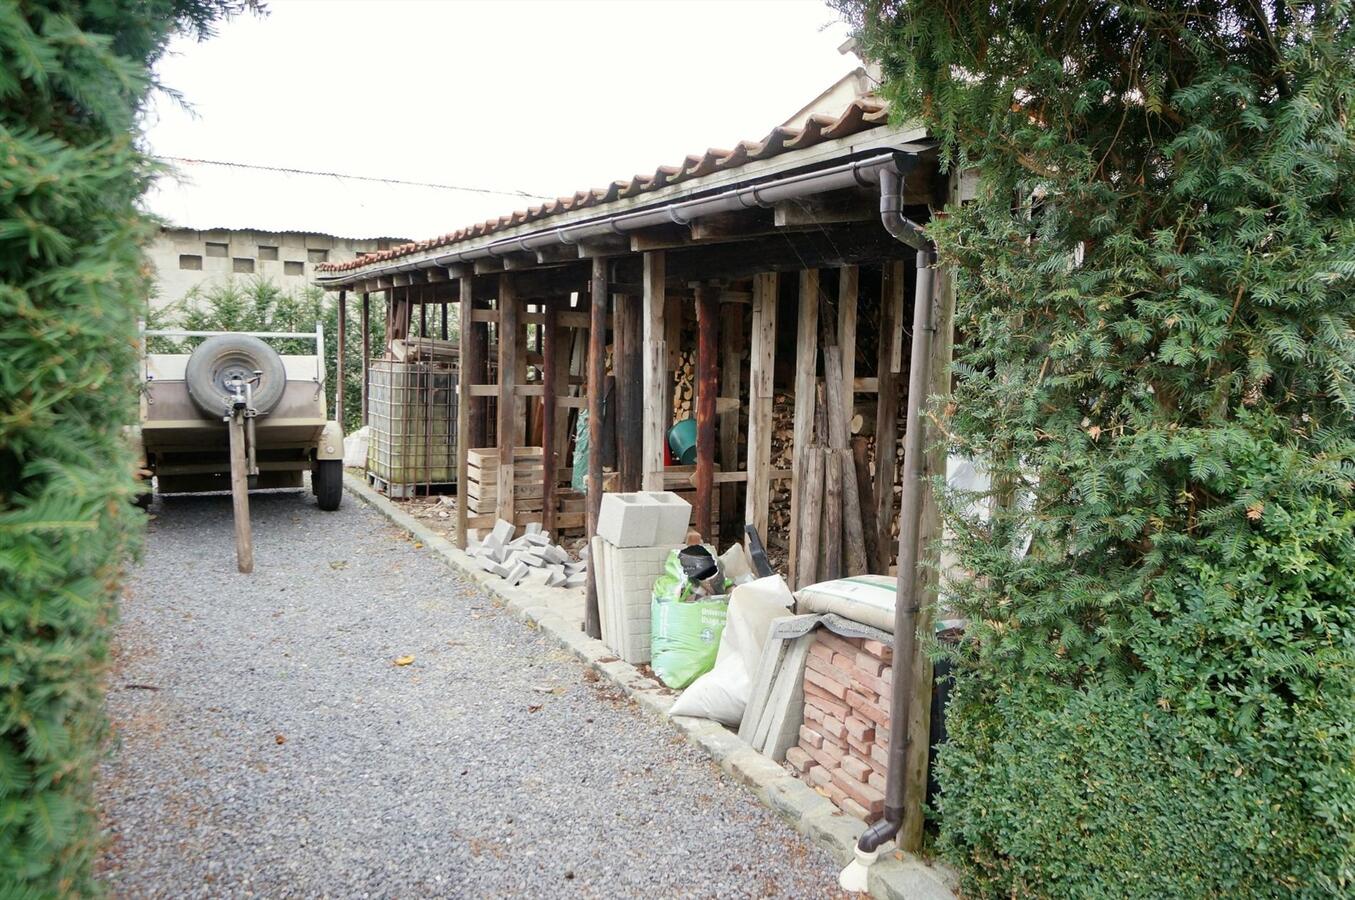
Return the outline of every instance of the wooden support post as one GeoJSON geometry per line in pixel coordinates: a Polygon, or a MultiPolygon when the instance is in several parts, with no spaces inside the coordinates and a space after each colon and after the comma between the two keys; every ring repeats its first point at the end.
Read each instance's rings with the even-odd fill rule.
{"type": "Polygon", "coordinates": [[[497,479],[497,517],[510,522],[515,522],[515,475],[514,466],[517,444],[517,416],[516,387],[518,367],[518,333],[522,330],[518,322],[519,304],[514,294],[510,274],[504,273],[499,276],[498,299],[499,322],[498,361],[498,418],[497,441],[499,456],[497,479]]]}
{"type": "Polygon", "coordinates": [[[906,263],[902,261],[886,261],[883,265],[883,279],[881,295],[879,346],[877,359],[878,391],[876,419],[875,477],[875,542],[877,550],[875,569],[880,574],[887,573],[892,562],[894,550],[891,535],[894,516],[894,483],[897,472],[897,422],[900,399],[897,374],[894,370],[894,334],[903,328],[899,315],[903,307],[903,298],[906,287],[906,263]]]}
{"type": "Polygon", "coordinates": [[[745,523],[754,526],[764,543],[768,540],[767,532],[771,477],[771,448],[773,412],[774,361],[776,333],[778,277],[776,273],[762,273],[754,276],[750,354],[749,415],[747,440],[748,472],[745,500],[745,523]]]}
{"type": "Polygon", "coordinates": [[[547,303],[544,307],[544,319],[540,325],[543,387],[542,457],[543,461],[542,526],[555,540],[556,500],[559,465],[557,460],[556,429],[557,396],[559,389],[556,359],[558,339],[557,332],[557,311],[555,303],[547,303]]]}
{"type": "MultiPolygon", "coordinates": [[[[459,279],[462,334],[469,333],[469,341],[462,339],[461,347],[460,370],[471,384],[488,384],[488,323],[474,321],[473,278],[468,275],[459,279]]],[[[467,447],[476,449],[485,448],[488,444],[488,398],[472,396],[469,401],[469,437],[464,438],[467,447]]]]}
{"type": "MultiPolygon", "coordinates": [[[[795,400],[793,428],[791,506],[788,562],[791,576],[798,579],[801,569],[798,563],[802,551],[813,557],[817,554],[817,546],[800,547],[801,515],[801,484],[806,456],[812,438],[818,346],[819,271],[807,270],[800,273],[795,371],[795,400]]],[[[797,580],[791,587],[799,589],[804,583],[797,580]]]]}
{"type": "MultiPolygon", "coordinates": [[[[501,334],[510,336],[515,346],[514,360],[515,364],[513,371],[506,376],[504,370],[500,369],[499,378],[501,383],[507,376],[514,386],[514,397],[517,397],[516,385],[527,383],[528,357],[529,350],[527,328],[523,326],[522,317],[523,310],[520,303],[514,311],[512,329],[500,320],[501,334]]],[[[513,423],[517,445],[521,446],[529,444],[527,425],[528,416],[525,407],[519,410],[515,401],[513,423]]],[[[508,275],[500,275],[501,284],[508,275]]]]}
{"type": "Polygon", "coordinates": [[[362,381],[361,386],[361,425],[366,426],[369,422],[369,393],[371,349],[370,344],[370,302],[369,293],[365,292],[362,294],[361,317],[361,349],[362,353],[361,364],[362,381]]]}
{"type": "Polygon", "coordinates": [[[614,315],[614,367],[617,376],[616,381],[618,449],[617,462],[620,490],[630,492],[641,490],[643,482],[644,450],[643,344],[643,321],[640,298],[618,294],[615,298],[616,311],[614,315]]]}
{"type": "Polygon", "coordinates": [[[419,323],[420,327],[419,336],[421,339],[429,337],[427,319],[427,304],[424,300],[424,292],[421,288],[419,292],[420,297],[419,310],[420,308],[419,323]]]}
{"type": "Polygon", "coordinates": [[[830,450],[827,464],[826,483],[830,498],[836,493],[840,494],[839,510],[841,517],[841,573],[829,577],[864,575],[869,565],[863,532],[862,513],[854,464],[851,453],[847,448],[849,415],[841,373],[843,367],[840,347],[831,345],[824,348],[824,377],[828,424],[828,445],[830,450]]]}
{"type": "Polygon", "coordinates": [[[678,369],[681,364],[682,335],[685,305],[685,295],[671,298],[672,302],[666,302],[664,313],[664,338],[667,350],[667,367],[669,376],[665,385],[665,432],[675,421],[677,410],[675,403],[675,393],[678,369]]]}
{"type": "Polygon", "coordinates": [[[695,527],[705,541],[713,541],[713,509],[714,463],[716,428],[716,397],[718,389],[718,374],[717,353],[720,335],[716,292],[708,286],[701,285],[696,288],[698,347],[696,375],[697,456],[695,478],[695,527]]]}
{"type": "Polygon", "coordinates": [[[445,341],[448,340],[449,333],[448,312],[448,303],[444,301],[440,303],[441,314],[440,327],[440,338],[445,341]]]}
{"type": "Polygon", "coordinates": [[[855,413],[854,389],[857,343],[857,319],[859,284],[859,267],[847,266],[839,270],[837,345],[841,351],[842,391],[848,428],[855,413]]]}
{"type": "MultiPolygon", "coordinates": [[[[910,852],[919,852],[923,841],[928,756],[933,675],[933,667],[926,640],[916,641],[912,662],[912,682],[914,689],[909,699],[910,735],[918,735],[908,743],[905,760],[904,815],[899,834],[899,847],[910,852]]],[[[946,267],[936,272],[932,320],[934,327],[928,363],[927,392],[921,399],[924,404],[929,396],[947,396],[950,392],[950,372],[953,355],[955,296],[955,273],[946,267]]],[[[916,618],[918,638],[929,638],[933,633],[937,594],[938,559],[935,546],[943,534],[941,514],[932,491],[924,490],[919,529],[919,558],[922,562],[914,576],[918,584],[919,611],[916,618]]],[[[934,429],[927,427],[924,434],[923,478],[945,474],[947,460],[946,447],[935,439],[934,429]]],[[[959,174],[951,173],[948,207],[958,210],[960,199],[959,174]]],[[[905,664],[896,658],[895,665],[905,664]]]]}
{"type": "Polygon", "coordinates": [[[665,411],[671,403],[671,394],[666,391],[668,362],[666,341],[664,337],[665,315],[665,258],[663,250],[644,253],[642,310],[644,351],[643,366],[643,411],[642,488],[648,491],[661,491],[664,487],[664,447],[671,416],[665,419],[665,411]]]}
{"type": "Polygon", "coordinates": [[[457,423],[455,440],[457,505],[454,540],[457,547],[464,550],[467,546],[468,512],[468,453],[471,446],[471,430],[472,388],[478,381],[479,373],[466,363],[472,358],[473,331],[469,326],[473,307],[471,278],[464,277],[459,280],[460,302],[459,366],[458,377],[457,423]]]}
{"type": "Polygon", "coordinates": [[[347,290],[340,290],[338,294],[337,308],[336,365],[335,390],[335,420],[342,430],[344,422],[344,392],[345,383],[344,379],[345,371],[344,366],[346,347],[346,308],[347,290]]]}
{"type": "MultiPolygon", "coordinates": [[[[722,303],[720,307],[721,327],[720,398],[726,401],[719,422],[720,464],[724,473],[739,471],[738,455],[740,430],[741,362],[744,349],[743,306],[737,303],[722,303]]],[[[723,542],[728,544],[732,536],[739,533],[740,505],[738,483],[727,483],[720,487],[719,533],[723,542]]]]}
{"type": "MultiPolygon", "coordinates": [[[[586,537],[590,548],[596,532],[602,494],[602,399],[606,379],[605,360],[608,290],[608,260],[602,257],[595,257],[592,261],[588,358],[588,367],[589,463],[586,511],[586,537]]],[[[584,630],[589,637],[600,639],[601,635],[596,576],[597,560],[591,560],[588,567],[584,630]]]]}

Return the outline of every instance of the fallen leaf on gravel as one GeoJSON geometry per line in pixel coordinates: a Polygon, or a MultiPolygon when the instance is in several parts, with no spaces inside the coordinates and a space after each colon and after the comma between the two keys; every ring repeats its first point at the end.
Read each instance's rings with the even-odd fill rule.
{"type": "Polygon", "coordinates": [[[421,549],[424,547],[423,546],[422,542],[418,542],[416,541],[413,545],[415,549],[421,549]]]}
{"type": "Polygon", "coordinates": [[[534,713],[539,711],[543,708],[542,704],[532,704],[527,707],[527,711],[530,713],[534,713]]]}
{"type": "Polygon", "coordinates": [[[565,691],[565,687],[558,685],[539,685],[534,687],[537,692],[555,695],[562,695],[565,691]]]}
{"type": "Polygon", "coordinates": [[[285,744],[287,739],[283,734],[277,734],[275,737],[276,744],[281,745],[285,744]]]}
{"type": "Polygon", "coordinates": [[[329,563],[331,568],[337,570],[345,569],[348,564],[346,560],[334,560],[329,563]]]}
{"type": "Polygon", "coordinates": [[[415,657],[412,655],[400,656],[393,661],[396,666],[406,666],[410,665],[415,661],[415,657]]]}

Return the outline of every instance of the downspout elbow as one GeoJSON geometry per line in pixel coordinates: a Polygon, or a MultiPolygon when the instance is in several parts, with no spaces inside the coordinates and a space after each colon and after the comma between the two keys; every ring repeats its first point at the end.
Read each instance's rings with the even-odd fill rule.
{"type": "Polygon", "coordinates": [[[905,217],[902,210],[901,179],[899,173],[892,168],[886,167],[879,171],[880,199],[880,214],[882,225],[891,236],[917,250],[930,250],[931,244],[920,225],[905,217]]]}

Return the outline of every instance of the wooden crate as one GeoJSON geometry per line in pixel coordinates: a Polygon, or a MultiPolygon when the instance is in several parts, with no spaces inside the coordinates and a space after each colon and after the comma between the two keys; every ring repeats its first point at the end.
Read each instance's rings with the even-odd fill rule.
{"type": "MultiPolygon", "coordinates": [[[[467,450],[468,463],[466,493],[467,511],[472,516],[493,514],[497,511],[499,458],[498,448],[480,448],[467,450]]],[[[543,483],[542,447],[517,447],[514,452],[514,513],[535,512],[538,519],[542,510],[543,483]]]]}

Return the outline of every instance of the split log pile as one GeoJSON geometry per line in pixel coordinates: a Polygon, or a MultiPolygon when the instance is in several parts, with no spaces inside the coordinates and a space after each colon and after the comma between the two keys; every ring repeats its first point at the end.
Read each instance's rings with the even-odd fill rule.
{"type": "MultiPolygon", "coordinates": [[[[792,466],[794,406],[793,400],[789,394],[775,393],[773,402],[770,465],[771,470],[790,470],[792,466]]],[[[764,543],[769,547],[787,548],[790,525],[790,479],[781,479],[772,483],[769,495],[768,534],[762,536],[764,543]]]]}
{"type": "Polygon", "coordinates": [[[804,722],[800,728],[798,745],[787,750],[786,759],[798,775],[845,812],[870,823],[882,817],[889,750],[889,710],[892,694],[892,647],[877,641],[844,638],[821,629],[810,647],[804,678],[804,722]]]}
{"type": "Polygon", "coordinates": [[[674,383],[673,401],[674,423],[695,416],[695,350],[683,350],[678,355],[679,361],[675,366],[673,373],[674,383]]]}

